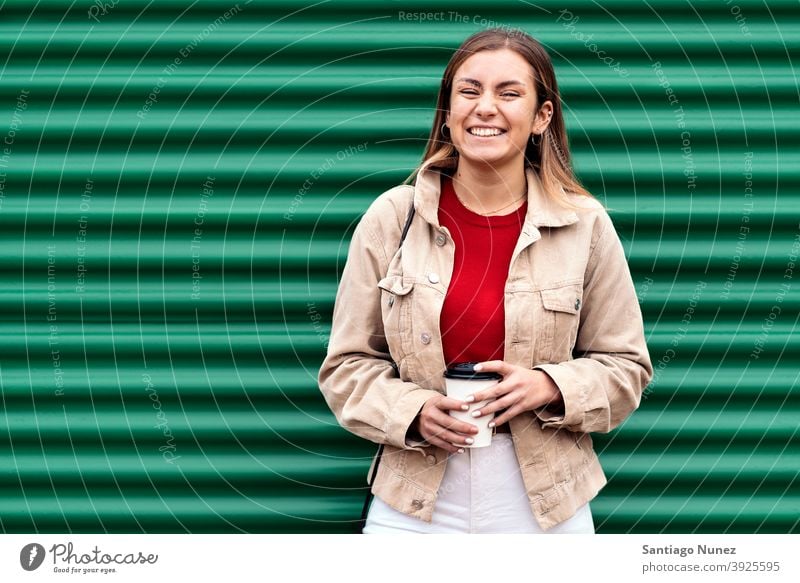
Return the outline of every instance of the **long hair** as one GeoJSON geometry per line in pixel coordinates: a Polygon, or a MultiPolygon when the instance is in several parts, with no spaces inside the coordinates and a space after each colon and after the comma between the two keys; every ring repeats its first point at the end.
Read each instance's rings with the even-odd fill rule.
{"type": "Polygon", "coordinates": [[[458,153],[450,138],[449,131],[444,134],[440,131],[449,111],[452,88],[456,71],[469,57],[481,51],[507,48],[516,52],[528,62],[532,68],[537,99],[536,110],[548,99],[553,103],[553,111],[551,120],[536,146],[528,139],[525,154],[525,162],[537,172],[547,196],[563,206],[574,207],[561,190],[587,196],[592,196],[581,184],[572,170],[570,153],[566,133],[560,97],[554,70],[550,57],[542,45],[531,36],[518,29],[490,28],[474,34],[467,38],[451,57],[442,77],[433,123],[421,163],[403,183],[411,183],[424,165],[435,165],[446,160],[457,161],[458,153]]]}

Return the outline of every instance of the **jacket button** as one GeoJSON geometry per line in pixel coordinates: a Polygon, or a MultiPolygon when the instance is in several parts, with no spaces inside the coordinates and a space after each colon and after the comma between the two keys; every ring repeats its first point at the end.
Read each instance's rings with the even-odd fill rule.
{"type": "Polygon", "coordinates": [[[392,307],[394,303],[395,299],[395,298],[393,295],[389,297],[388,302],[389,307],[392,307]]]}
{"type": "Polygon", "coordinates": [[[435,456],[431,454],[426,456],[426,460],[429,465],[435,465],[437,460],[435,456]]]}
{"type": "Polygon", "coordinates": [[[446,237],[444,234],[440,234],[436,237],[435,241],[438,246],[444,246],[446,243],[446,237]]]}
{"type": "Polygon", "coordinates": [[[418,499],[414,499],[411,504],[412,504],[413,509],[417,510],[421,510],[423,508],[424,504],[423,500],[418,499]]]}
{"type": "Polygon", "coordinates": [[[581,300],[580,299],[576,299],[575,304],[575,309],[578,310],[581,304],[581,300]]]}
{"type": "Polygon", "coordinates": [[[430,333],[424,332],[420,335],[421,342],[426,345],[430,343],[431,339],[430,333]]]}
{"type": "Polygon", "coordinates": [[[430,283],[435,284],[439,282],[439,277],[437,273],[433,272],[432,272],[428,274],[428,279],[430,283]]]}

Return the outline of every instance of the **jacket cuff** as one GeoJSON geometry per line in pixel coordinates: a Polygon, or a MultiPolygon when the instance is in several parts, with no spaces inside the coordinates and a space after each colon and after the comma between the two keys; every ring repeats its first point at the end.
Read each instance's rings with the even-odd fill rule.
{"type": "Polygon", "coordinates": [[[571,426],[579,426],[582,420],[581,395],[581,390],[573,373],[566,367],[559,364],[544,364],[533,367],[533,370],[539,370],[545,373],[554,381],[562,395],[564,414],[557,414],[546,406],[541,407],[533,411],[542,422],[542,428],[567,428],[571,426]]]}
{"type": "MultiPolygon", "coordinates": [[[[430,446],[430,444],[424,439],[419,431],[410,427],[409,428],[406,434],[405,442],[410,448],[430,446]]],[[[416,420],[420,413],[413,419],[416,420]]]]}
{"type": "Polygon", "coordinates": [[[439,392],[420,388],[409,392],[396,402],[389,420],[389,425],[386,432],[389,444],[402,449],[412,449],[426,454],[423,448],[431,445],[426,442],[412,439],[406,440],[409,427],[427,400],[440,394],[439,392]]]}

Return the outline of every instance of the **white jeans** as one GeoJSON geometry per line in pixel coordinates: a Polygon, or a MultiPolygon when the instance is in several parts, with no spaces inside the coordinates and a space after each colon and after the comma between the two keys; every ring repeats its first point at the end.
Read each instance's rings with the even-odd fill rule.
{"type": "Polygon", "coordinates": [[[531,510],[510,433],[499,433],[493,436],[491,446],[473,449],[465,447],[465,453],[449,455],[446,468],[435,505],[431,523],[409,516],[390,507],[378,497],[373,497],[363,534],[401,533],[445,534],[460,533],[495,534],[529,533],[533,534],[594,533],[594,525],[590,508],[588,503],[579,508],[575,515],[546,531],[539,526],[531,510]]]}

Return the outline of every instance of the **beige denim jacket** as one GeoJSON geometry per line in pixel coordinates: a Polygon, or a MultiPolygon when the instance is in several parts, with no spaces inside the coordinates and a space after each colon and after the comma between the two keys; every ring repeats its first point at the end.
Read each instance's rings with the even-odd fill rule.
{"type": "MultiPolygon", "coordinates": [[[[591,442],[590,432],[609,432],[636,409],[653,371],[643,332],[642,314],[622,246],[607,212],[595,198],[573,195],[582,208],[575,211],[560,207],[545,197],[537,173],[527,168],[528,211],[512,258],[505,290],[505,362],[545,371],[555,381],[564,398],[564,415],[557,416],[544,409],[522,413],[508,422],[532,512],[545,530],[569,518],[607,483],[591,442]]],[[[427,164],[418,174],[414,185],[399,185],[383,193],[370,206],[355,229],[337,293],[327,355],[319,372],[319,387],[339,423],[350,432],[373,442],[386,444],[371,491],[396,510],[430,522],[449,452],[425,442],[407,440],[407,430],[427,399],[445,391],[444,378],[445,365],[439,327],[440,313],[452,273],[455,249],[450,232],[438,223],[440,172],[427,164]],[[397,246],[412,197],[416,213],[401,250],[397,246]],[[399,365],[400,379],[393,373],[392,359],[399,365]]]]}

